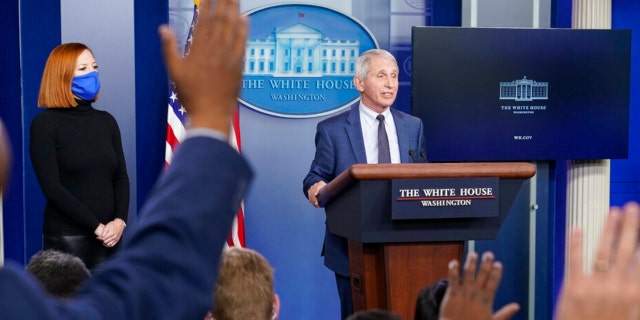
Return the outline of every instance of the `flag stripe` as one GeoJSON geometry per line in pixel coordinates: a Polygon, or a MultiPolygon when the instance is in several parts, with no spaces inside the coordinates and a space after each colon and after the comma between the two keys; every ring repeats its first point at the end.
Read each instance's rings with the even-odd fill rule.
{"type": "MultiPolygon", "coordinates": [[[[244,218],[244,203],[242,202],[234,220],[230,234],[227,240],[227,246],[245,247],[244,218]]],[[[230,133],[229,143],[233,147],[239,152],[241,152],[241,141],[239,121],[239,115],[237,109],[234,114],[233,121],[232,129],[230,133]]]]}
{"type": "MultiPolygon", "coordinates": [[[[186,119],[186,111],[182,106],[177,96],[175,85],[172,82],[169,87],[169,99],[167,117],[167,128],[165,158],[165,166],[169,166],[175,150],[186,136],[186,129],[185,125],[186,119]]],[[[244,212],[244,204],[242,202],[231,227],[227,241],[225,246],[229,246],[245,247],[244,212]]],[[[229,144],[239,152],[241,151],[240,129],[239,116],[237,110],[234,115],[232,129],[229,135],[229,144]]],[[[195,1],[193,17],[189,32],[185,46],[185,55],[188,55],[193,29],[197,22],[198,12],[198,1],[195,1]]]]}

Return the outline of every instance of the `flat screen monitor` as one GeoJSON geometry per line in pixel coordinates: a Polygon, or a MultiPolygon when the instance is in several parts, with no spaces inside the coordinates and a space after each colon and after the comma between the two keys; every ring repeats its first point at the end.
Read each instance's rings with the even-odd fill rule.
{"type": "Polygon", "coordinates": [[[437,27],[412,27],[412,113],[424,120],[427,158],[434,162],[479,161],[517,161],[567,159],[607,159],[628,158],[630,67],[631,30],[537,29],[437,27]]]}

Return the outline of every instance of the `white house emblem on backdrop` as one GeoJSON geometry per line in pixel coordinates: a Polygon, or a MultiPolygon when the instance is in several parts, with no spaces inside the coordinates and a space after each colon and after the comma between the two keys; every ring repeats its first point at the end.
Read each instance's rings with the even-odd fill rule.
{"type": "Polygon", "coordinates": [[[357,58],[364,51],[377,47],[377,43],[368,30],[355,19],[331,9],[314,5],[283,4],[260,8],[248,14],[252,25],[245,53],[244,74],[240,99],[243,104],[258,111],[277,116],[293,118],[315,117],[338,111],[350,105],[358,99],[359,95],[352,82],[357,58]]]}
{"type": "Polygon", "coordinates": [[[529,101],[538,100],[548,100],[548,82],[539,82],[528,79],[526,76],[521,79],[508,82],[500,82],[499,100],[529,101]]]}

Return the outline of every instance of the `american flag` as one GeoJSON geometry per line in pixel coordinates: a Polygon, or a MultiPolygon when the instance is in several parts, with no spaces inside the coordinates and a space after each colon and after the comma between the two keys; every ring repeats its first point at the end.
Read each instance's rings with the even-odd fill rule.
{"type": "MultiPolygon", "coordinates": [[[[166,149],[165,156],[165,166],[169,166],[175,150],[183,140],[186,134],[185,124],[187,119],[187,115],[186,111],[181,104],[177,96],[175,85],[172,81],[169,87],[169,94],[167,124],[166,149]]],[[[234,220],[227,242],[227,246],[245,247],[244,214],[244,203],[241,203],[240,207],[234,220]]],[[[233,121],[232,130],[230,134],[229,142],[234,148],[240,152],[241,146],[238,111],[236,110],[233,121]]],[[[184,50],[186,56],[189,52],[190,45],[192,38],[192,33],[198,17],[198,0],[194,1],[194,11],[193,16],[184,50]]]]}

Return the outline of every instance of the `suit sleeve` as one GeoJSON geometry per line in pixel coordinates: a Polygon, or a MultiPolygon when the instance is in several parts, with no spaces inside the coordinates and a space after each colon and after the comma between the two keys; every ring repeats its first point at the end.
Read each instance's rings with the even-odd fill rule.
{"type": "Polygon", "coordinates": [[[303,181],[303,192],[306,198],[308,197],[307,190],[314,184],[320,181],[330,182],[335,176],[336,157],[335,150],[329,131],[322,123],[318,123],[315,139],[316,153],[315,151],[315,156],[311,164],[310,169],[303,181]]]}
{"type": "Polygon", "coordinates": [[[14,307],[7,299],[0,299],[0,319],[36,319],[69,319],[202,319],[209,308],[222,248],[237,208],[249,185],[252,174],[247,162],[227,144],[216,139],[200,137],[186,139],[178,149],[171,165],[158,182],[141,212],[139,223],[131,227],[131,235],[125,239],[122,250],[84,283],[73,300],[65,304],[57,303],[39,289],[26,283],[24,274],[18,275],[9,270],[0,273],[0,294],[5,297],[11,294],[24,300],[14,307]]]}
{"type": "Polygon", "coordinates": [[[112,263],[105,266],[104,271],[93,276],[88,283],[78,295],[101,303],[95,303],[99,314],[115,319],[201,319],[210,306],[221,251],[237,209],[248,187],[252,174],[245,160],[225,142],[205,137],[194,137],[186,140],[179,148],[166,174],[161,177],[141,212],[139,222],[129,241],[125,241],[121,253],[112,263]],[[135,307],[143,305],[155,306],[144,310],[135,307]]]}

